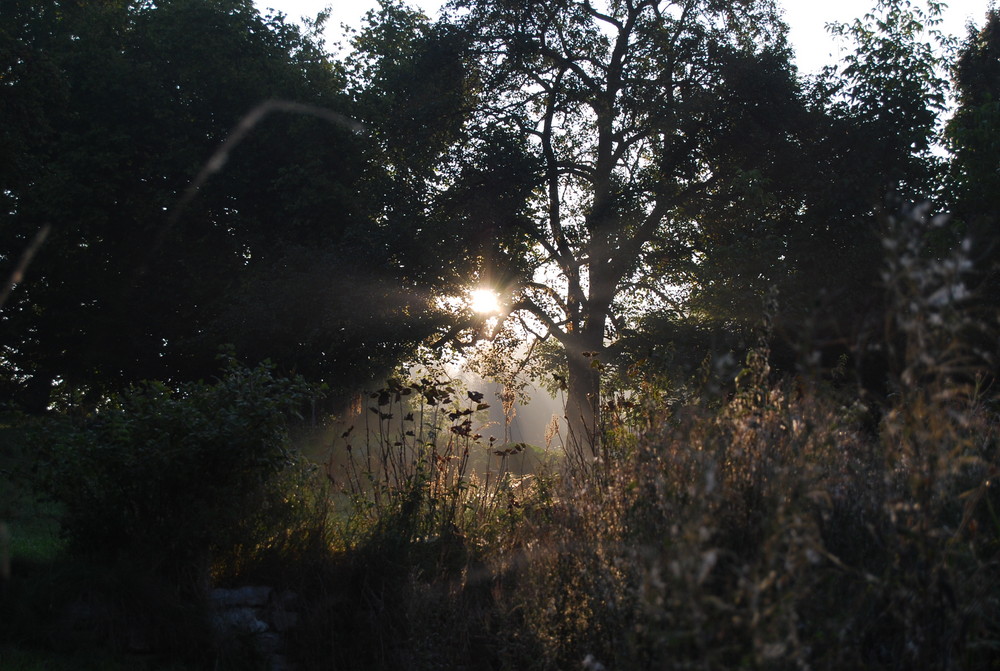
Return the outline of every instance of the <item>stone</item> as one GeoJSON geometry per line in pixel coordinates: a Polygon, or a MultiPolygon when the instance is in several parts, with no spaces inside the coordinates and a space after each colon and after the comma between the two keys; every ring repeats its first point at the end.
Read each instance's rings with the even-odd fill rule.
{"type": "Polygon", "coordinates": [[[212,620],[217,631],[256,634],[267,632],[270,626],[258,617],[258,612],[255,608],[243,607],[235,607],[223,610],[214,614],[212,620]]]}
{"type": "Polygon", "coordinates": [[[284,655],[276,654],[270,657],[269,662],[269,671],[293,671],[294,667],[287,659],[284,655]]]}
{"type": "Polygon", "coordinates": [[[299,596],[298,594],[290,590],[284,590],[273,595],[272,603],[277,607],[287,610],[295,609],[298,606],[299,596]]]}
{"type": "Polygon", "coordinates": [[[231,589],[219,588],[213,589],[209,594],[209,600],[214,608],[225,608],[242,606],[249,607],[262,607],[267,604],[273,591],[271,587],[263,586],[247,586],[239,588],[231,589]]]}
{"type": "Polygon", "coordinates": [[[257,651],[268,664],[269,671],[292,671],[293,665],[280,653],[284,648],[284,633],[299,622],[299,596],[291,591],[276,592],[269,587],[257,586],[248,586],[235,589],[218,588],[211,591],[208,597],[212,611],[212,623],[217,633],[224,639],[234,635],[250,635],[257,651]]]}

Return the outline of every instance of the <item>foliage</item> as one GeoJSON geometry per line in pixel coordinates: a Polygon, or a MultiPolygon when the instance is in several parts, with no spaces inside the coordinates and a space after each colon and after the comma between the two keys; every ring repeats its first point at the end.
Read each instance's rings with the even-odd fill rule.
{"type": "Polygon", "coordinates": [[[2,319],[4,375],[24,391],[19,399],[33,411],[44,411],[55,380],[93,406],[103,392],[145,379],[192,380],[214,372],[213,357],[220,343],[234,343],[244,357],[270,358],[284,369],[343,386],[369,381],[431,330],[417,318],[409,329],[400,316],[422,314],[426,295],[398,290],[401,272],[391,259],[403,236],[372,230],[380,205],[368,139],[348,126],[314,114],[274,111],[262,118],[236,143],[251,110],[272,99],[345,117],[352,115],[342,66],[329,60],[310,36],[277,16],[260,16],[249,0],[60,3],[6,2],[0,22],[0,52],[5,92],[0,108],[2,221],[0,272],[6,278],[27,243],[44,224],[53,227],[24,281],[11,296],[2,319]],[[363,366],[355,350],[371,329],[384,353],[363,366]],[[226,138],[232,141],[208,180],[191,187],[226,138]],[[358,293],[378,318],[367,324],[354,323],[358,293]],[[296,328],[273,329],[293,309],[296,328]],[[335,289],[342,303],[327,302],[335,289]]]}
{"type": "Polygon", "coordinates": [[[307,623],[294,634],[301,660],[310,668],[335,667],[385,669],[407,664],[452,666],[476,662],[469,654],[470,639],[485,635],[482,618],[467,609],[489,608],[481,583],[472,589],[471,581],[487,580],[483,563],[494,548],[504,545],[528,512],[546,504],[545,492],[537,483],[546,482],[546,475],[516,477],[511,466],[525,445],[499,445],[478,435],[487,406],[480,392],[465,389],[436,370],[423,370],[419,379],[390,378],[386,386],[370,394],[351,425],[336,440],[325,470],[340,494],[339,554],[319,568],[320,576],[304,577],[305,588],[316,596],[308,603],[307,623]],[[456,648],[454,639],[466,641],[456,648]]]}
{"type": "Polygon", "coordinates": [[[1000,218],[1000,184],[997,180],[1000,151],[997,140],[1000,123],[1000,13],[995,9],[990,9],[981,28],[971,26],[952,70],[957,108],[947,125],[945,135],[953,157],[949,179],[949,200],[957,221],[964,225],[978,248],[983,250],[976,262],[984,296],[996,296],[1000,265],[997,238],[997,223],[1000,218]]]}
{"type": "MultiPolygon", "coordinates": [[[[706,242],[695,267],[690,272],[690,295],[660,321],[667,337],[701,328],[712,338],[724,340],[727,333],[743,337],[756,321],[763,301],[772,288],[778,289],[782,313],[777,316],[774,353],[790,368],[808,366],[808,359],[817,351],[837,349],[842,353],[865,341],[874,348],[884,341],[885,303],[879,290],[882,255],[879,217],[897,214],[902,203],[930,200],[939,211],[945,207],[938,199],[946,166],[935,150],[948,91],[946,73],[954,42],[940,32],[940,3],[877,2],[871,11],[852,22],[830,27],[848,50],[842,62],[814,78],[798,81],[784,97],[769,89],[755,108],[771,112],[767,120],[781,119],[785,140],[766,145],[769,153],[756,171],[745,174],[741,198],[722,200],[706,220],[706,242]]],[[[879,356],[857,350],[851,358],[851,373],[860,371],[879,356]]],[[[954,241],[947,228],[939,230],[942,248],[954,241]]]]}
{"type": "Polygon", "coordinates": [[[386,387],[371,394],[362,430],[356,423],[343,432],[327,465],[328,478],[339,483],[350,499],[355,523],[372,530],[376,538],[384,532],[382,525],[389,523],[393,534],[402,534],[402,542],[439,539],[445,542],[456,533],[469,542],[487,533],[494,523],[503,523],[504,511],[512,515],[518,489],[533,476],[516,477],[512,463],[528,446],[521,444],[502,444],[481,434],[488,405],[479,391],[463,390],[459,382],[431,373],[412,380],[390,379],[386,387]]]}
{"type": "MultiPolygon", "coordinates": [[[[898,201],[936,192],[942,172],[932,147],[944,97],[940,4],[880,0],[870,15],[834,30],[855,43],[842,68],[805,82],[795,74],[773,2],[628,2],[457,0],[438,23],[394,1],[369,14],[344,64],[330,63],[312,38],[240,0],[75,3],[13,1],[0,25],[0,133],[0,217],[4,218],[2,273],[44,224],[52,223],[52,243],[3,313],[6,386],[60,391],[36,447],[35,484],[58,504],[67,561],[17,561],[3,586],[4,644],[56,640],[62,649],[125,642],[138,632],[217,667],[229,661],[212,651],[197,597],[213,584],[264,583],[298,592],[299,624],[288,633],[289,657],[308,668],[738,668],[979,669],[992,661],[1000,641],[999,416],[986,391],[997,335],[977,296],[972,242],[954,240],[962,225],[990,227],[989,130],[996,15],[968,38],[955,69],[959,108],[947,131],[955,157],[949,190],[961,225],[898,201]],[[496,337],[497,346],[480,363],[517,393],[517,377],[528,372],[568,392],[572,437],[558,471],[517,477],[513,463],[528,447],[482,440],[483,396],[436,374],[389,380],[359,405],[332,445],[326,483],[289,448],[287,424],[316,394],[269,363],[247,369],[226,358],[218,381],[193,383],[218,340],[346,389],[393,364],[433,329],[460,345],[496,337]],[[307,116],[264,117],[190,198],[183,189],[258,96],[292,99],[347,113],[365,124],[360,134],[307,116]],[[476,282],[502,289],[505,314],[497,320],[434,301],[476,282]],[[526,351],[507,325],[515,322],[539,341],[526,351]],[[114,385],[154,374],[166,377],[113,394],[114,385]],[[65,615],[79,606],[91,614],[72,624],[65,615]],[[876,404],[864,377],[881,377],[876,404]]],[[[1,502],[6,516],[32,504],[33,492],[18,490],[1,502]]]]}
{"type": "MultiPolygon", "coordinates": [[[[286,471],[278,413],[296,398],[296,385],[276,379],[268,369],[237,369],[215,385],[153,386],[122,397],[77,429],[54,433],[54,455],[77,455],[72,463],[50,466],[79,504],[94,495],[70,480],[105,465],[112,488],[98,491],[122,509],[144,510],[143,492],[173,492],[160,448],[170,445],[212,461],[199,471],[238,491],[237,511],[220,503],[211,539],[245,538],[227,557],[225,581],[265,576],[300,593],[300,624],[289,632],[289,653],[302,668],[712,668],[979,669],[991,660],[1000,636],[997,552],[1000,548],[998,416],[980,392],[982,361],[975,345],[981,325],[964,290],[969,248],[960,245],[940,260],[925,252],[942,222],[921,206],[886,222],[883,268],[892,321],[886,348],[893,354],[891,404],[876,426],[857,397],[808,374],[778,377],[768,364],[774,302],[740,373],[708,361],[686,391],[654,388],[656,377],[646,379],[648,394],[608,399],[601,462],[570,457],[559,477],[513,478],[503,466],[517,446],[482,446],[475,435],[482,398],[443,379],[394,380],[365,399],[366,429],[343,430],[327,474],[345,489],[328,505],[311,509],[313,524],[288,525],[307,539],[247,532],[268,526],[240,515],[267,497],[247,498],[247,487],[266,494],[264,480],[286,471]],[[488,448],[499,463],[494,477],[468,472],[468,454],[488,448]],[[265,557],[252,544],[267,541],[275,554],[265,557]],[[145,478],[146,488],[131,487],[130,473],[145,478]],[[136,454],[155,466],[140,470],[136,454]],[[233,453],[249,457],[243,470],[233,453]]],[[[136,583],[129,594],[144,594],[142,564],[154,543],[147,534],[123,552],[108,574],[88,572],[92,584],[136,583]]],[[[294,477],[271,490],[284,497],[327,495],[294,477]]],[[[151,530],[173,539],[192,538],[153,516],[151,530]]],[[[189,508],[170,501],[157,509],[200,521],[189,508]]],[[[200,480],[193,476],[182,488],[186,498],[200,497],[200,480]]],[[[81,519],[77,507],[67,505],[68,521],[81,519]]]]}
{"type": "MultiPolygon", "coordinates": [[[[352,51],[345,63],[357,117],[365,124],[375,165],[368,187],[379,195],[379,210],[370,233],[393,246],[393,262],[408,279],[437,295],[459,296],[476,282],[501,287],[522,279],[531,251],[521,227],[526,218],[524,198],[535,185],[525,178],[524,166],[533,159],[526,155],[523,139],[498,126],[481,135],[469,134],[466,119],[477,106],[481,86],[471,59],[470,34],[452,21],[431,22],[425,15],[398,2],[385,2],[366,15],[363,28],[352,36],[352,51]],[[479,150],[472,157],[462,148],[473,146],[479,150]]],[[[451,315],[436,326],[440,332],[475,319],[467,315],[451,315]]]]}
{"type": "Polygon", "coordinates": [[[62,523],[70,552],[100,559],[145,565],[151,574],[170,577],[186,589],[204,589],[213,561],[237,550],[245,555],[276,541],[305,505],[298,494],[279,485],[283,474],[300,467],[286,443],[286,418],[301,409],[308,390],[302,381],[279,378],[268,364],[249,370],[229,360],[224,376],[214,383],[187,383],[172,389],[161,383],[147,383],[113,397],[90,417],[50,429],[43,437],[38,473],[43,491],[65,507],[62,523]]]}
{"type": "MultiPolygon", "coordinates": [[[[773,125],[760,132],[760,119],[751,112],[760,96],[741,80],[751,71],[770,86],[772,78],[788,77],[788,54],[774,4],[766,1],[723,6],[709,1],[688,6],[670,2],[610,3],[607,15],[587,2],[563,2],[542,7],[533,2],[455,2],[449,21],[466,39],[467,80],[476,84],[458,143],[452,146],[446,179],[435,200],[495,236],[493,253],[482,256],[476,277],[504,289],[508,314],[525,313],[536,330],[559,341],[567,356],[570,439],[582,443],[593,434],[600,393],[599,377],[585,353],[597,352],[649,301],[655,303],[665,275],[676,277],[693,254],[699,218],[711,200],[727,198],[766,142],[778,132],[773,125]]],[[[489,337],[490,327],[475,319],[459,323],[447,336],[489,337]]]]}
{"type": "Polygon", "coordinates": [[[881,186],[894,192],[905,201],[919,200],[932,195],[926,190],[939,185],[940,164],[930,155],[939,127],[939,119],[946,106],[947,84],[946,63],[955,42],[939,30],[944,3],[930,0],[925,5],[891,0],[879,0],[871,12],[849,24],[834,26],[834,34],[852,38],[855,49],[846,56],[840,82],[846,95],[842,109],[863,125],[862,135],[879,150],[870,156],[880,168],[881,186]]]}
{"type": "Polygon", "coordinates": [[[885,278],[894,324],[885,346],[894,352],[892,403],[880,424],[872,427],[858,398],[806,374],[776,379],[769,365],[769,319],[729,392],[711,379],[730,369],[709,363],[689,393],[610,399],[603,414],[608,427],[600,464],[570,457],[559,479],[525,480],[509,507],[461,487],[464,447],[452,441],[474,431],[475,395],[431,380],[392,383],[369,398],[373,442],[349,432],[344,438],[352,447],[345,471],[358,515],[345,522],[344,552],[323,572],[308,626],[297,639],[306,667],[389,668],[400,665],[457,668],[744,668],[977,669],[988,663],[1000,634],[994,613],[1000,594],[998,579],[997,417],[976,386],[983,364],[973,346],[979,323],[961,286],[968,267],[967,247],[939,260],[924,253],[940,223],[923,206],[889,221],[885,233],[885,278]],[[416,421],[420,407],[446,422],[416,421]],[[461,398],[468,407],[440,407],[461,398]]]}
{"type": "Polygon", "coordinates": [[[953,74],[955,82],[957,109],[947,125],[947,136],[955,155],[956,180],[960,180],[958,188],[965,190],[965,207],[971,210],[978,208],[987,213],[994,213],[997,208],[992,199],[997,191],[991,187],[994,172],[991,168],[997,154],[994,135],[990,130],[996,127],[996,100],[999,92],[1000,62],[997,43],[1000,18],[996,10],[990,10],[981,29],[971,26],[954,65],[953,74]]]}
{"type": "Polygon", "coordinates": [[[327,385],[326,409],[337,410],[360,388],[389,373],[398,365],[400,359],[448,319],[446,313],[429,305],[427,292],[400,280],[392,270],[367,263],[360,252],[352,261],[345,261],[342,250],[290,245],[274,263],[250,272],[218,308],[218,318],[201,337],[210,342],[230,342],[242,358],[253,361],[272,359],[285,370],[294,371],[327,385]]]}

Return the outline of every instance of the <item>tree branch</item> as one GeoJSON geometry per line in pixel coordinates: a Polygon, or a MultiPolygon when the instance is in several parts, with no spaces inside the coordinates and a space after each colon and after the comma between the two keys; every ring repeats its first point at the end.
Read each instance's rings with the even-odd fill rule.
{"type": "Polygon", "coordinates": [[[549,295],[557,304],[564,314],[569,314],[569,309],[565,302],[555,289],[545,284],[534,282],[526,282],[523,286],[536,290],[549,295]]]}
{"type": "Polygon", "coordinates": [[[623,29],[623,24],[613,17],[598,11],[594,8],[589,0],[584,0],[583,6],[590,15],[621,30],[623,29]]]}
{"type": "Polygon", "coordinates": [[[566,324],[566,322],[557,323],[539,306],[529,299],[523,299],[513,304],[507,314],[509,316],[517,312],[522,311],[528,312],[538,319],[546,326],[548,333],[565,345],[571,338],[569,334],[559,326],[566,324]]]}

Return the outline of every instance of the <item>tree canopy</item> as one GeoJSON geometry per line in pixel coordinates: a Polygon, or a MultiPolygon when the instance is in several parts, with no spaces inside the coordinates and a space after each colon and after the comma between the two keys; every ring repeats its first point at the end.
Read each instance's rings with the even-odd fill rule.
{"type": "Polygon", "coordinates": [[[946,137],[954,157],[951,168],[949,189],[955,216],[968,227],[977,240],[979,247],[987,252],[982,267],[995,274],[997,267],[997,227],[1000,222],[1000,116],[1000,12],[991,8],[981,29],[971,25],[954,66],[956,109],[946,128],[946,137]]]}
{"type": "MultiPolygon", "coordinates": [[[[783,30],[775,5],[768,2],[726,3],[615,2],[600,10],[589,2],[562,2],[541,5],[525,2],[456,2],[457,22],[470,37],[471,64],[480,88],[476,106],[466,121],[474,141],[461,148],[465,156],[497,151],[498,135],[517,159],[505,162],[521,172],[512,182],[532,186],[520,192],[522,217],[509,216],[507,226],[517,228],[533,249],[532,267],[508,291],[508,312],[526,311],[565,348],[569,369],[568,417],[575,440],[588,443],[595,435],[595,412],[599,404],[598,368],[592,364],[616,329],[621,329],[644,301],[656,299],[697,251],[697,220],[713,200],[726,197],[759,155],[750,150],[760,138],[746,129],[754,120],[739,71],[752,62],[788,61],[783,30]]],[[[766,87],[782,77],[782,68],[757,70],[766,87]]]]}
{"type": "MultiPolygon", "coordinates": [[[[845,66],[809,83],[795,73],[778,7],[772,2],[563,2],[547,3],[454,1],[450,21],[468,36],[467,77],[475,83],[475,103],[467,113],[461,142],[440,168],[452,170],[437,202],[458,202],[470,192],[464,172],[477,163],[504,166],[505,208],[480,209],[469,225],[499,231],[493,212],[506,213],[502,229],[527,245],[518,265],[483,256],[480,276],[501,275],[509,315],[528,314],[541,336],[557,339],[568,358],[568,416],[577,441],[593,442],[600,403],[599,367],[609,345],[634,336],[636,326],[655,312],[712,321],[719,327],[752,323],[770,286],[778,286],[789,313],[810,311],[821,292],[849,295],[835,310],[852,318],[876,289],[881,248],[875,214],[891,201],[928,196],[939,182],[940,169],[930,150],[945,94],[934,27],[940,8],[921,9],[893,1],[879,2],[870,15],[838,30],[857,47],[845,66]]],[[[469,320],[469,329],[483,337],[482,320],[469,320]]]]}
{"type": "Polygon", "coordinates": [[[495,336],[511,322],[560,347],[573,440],[591,444],[597,433],[602,368],[614,360],[635,362],[664,343],[719,332],[737,335],[758,319],[763,298],[776,286],[783,315],[794,326],[820,315],[832,323],[861,323],[877,310],[881,241],[877,215],[899,203],[948,194],[960,220],[990,213],[989,144],[993,23],[970,35],[955,68],[959,108],[947,131],[955,159],[949,170],[934,148],[945,106],[948,40],[937,31],[941,5],[879,0],[868,15],[834,30],[854,46],[843,64],[806,79],[795,70],[775,0],[557,0],[454,0],[436,22],[402,3],[388,0],[368,14],[343,60],[333,60],[316,40],[321,23],[304,30],[277,16],[261,16],[248,0],[73,3],[10,1],[0,19],[0,218],[0,272],[11,277],[40,231],[49,234],[25,279],[11,292],[0,317],[5,393],[44,408],[54,383],[95,393],[144,378],[196,379],[211,371],[219,344],[346,391],[402,360],[421,342],[467,344],[495,336]],[[495,319],[445,301],[481,285],[501,293],[503,314],[495,319]]]}
{"type": "Polygon", "coordinates": [[[401,270],[392,264],[394,233],[375,231],[382,202],[375,187],[381,176],[365,138],[351,127],[311,115],[275,111],[260,120],[189,201],[183,197],[212,155],[253,108],[268,100],[280,100],[350,116],[353,105],[342,66],[330,60],[308,34],[278,16],[260,16],[249,0],[73,3],[53,1],[5,3],[0,33],[4,95],[0,108],[3,271],[8,275],[20,251],[43,225],[52,230],[28,277],[2,309],[3,363],[9,377],[40,392],[33,405],[44,407],[53,380],[96,391],[138,379],[197,379],[211,370],[220,343],[235,343],[240,354],[256,361],[271,357],[282,366],[347,388],[392,365],[430,329],[419,308],[424,298],[399,289],[401,270]]]}

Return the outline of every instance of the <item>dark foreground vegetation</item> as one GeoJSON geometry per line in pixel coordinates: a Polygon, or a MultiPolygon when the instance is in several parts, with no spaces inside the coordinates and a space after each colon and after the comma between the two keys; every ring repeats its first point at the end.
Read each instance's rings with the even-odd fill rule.
{"type": "Polygon", "coordinates": [[[960,44],[937,31],[941,4],[880,0],[863,19],[833,28],[850,47],[843,63],[807,76],[795,70],[778,6],[772,0],[454,1],[437,21],[388,0],[368,16],[339,61],[321,43],[322,17],[302,28],[258,12],[249,0],[5,0],[0,7],[0,534],[0,669],[866,669],[892,671],[995,668],[1000,654],[1000,507],[997,384],[1000,247],[1000,14],[994,9],[960,44]],[[485,436],[490,404],[510,413],[531,380],[566,402],[543,447],[485,436]],[[500,385],[499,399],[460,386],[445,373],[458,357],[500,385]],[[497,293],[496,307],[478,313],[467,299],[475,288],[497,293]]]}
{"type": "Polygon", "coordinates": [[[365,400],[372,419],[335,439],[333,460],[323,469],[290,449],[284,416],[303,406],[304,383],[277,378],[268,366],[248,370],[231,361],[219,381],[171,389],[149,384],[108,400],[100,412],[87,419],[7,417],[4,432],[5,513],[14,532],[14,561],[3,585],[1,654],[7,668],[88,668],[166,668],[267,668],[248,634],[222,634],[212,626],[205,595],[210,586],[262,584],[296,593],[299,619],[284,640],[286,658],[301,669],[595,669],[686,668],[709,669],[987,669],[995,661],[1000,643],[1000,467],[997,407],[960,336],[973,326],[962,309],[932,298],[950,288],[946,273],[915,292],[917,278],[934,277],[942,261],[894,264],[900,365],[875,425],[852,384],[770,372],[766,322],[731,393],[707,360],[699,378],[673,390],[668,402],[633,394],[608,403],[600,454],[567,452],[525,477],[511,473],[520,446],[500,448],[476,434],[483,398],[431,378],[394,382],[365,400]],[[37,524],[46,512],[61,523],[63,541],[33,552],[23,537],[51,538],[54,530],[37,524]],[[34,497],[41,493],[57,506],[38,509],[34,497]]]}

